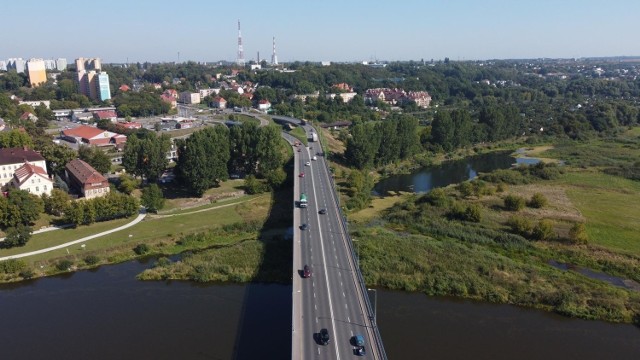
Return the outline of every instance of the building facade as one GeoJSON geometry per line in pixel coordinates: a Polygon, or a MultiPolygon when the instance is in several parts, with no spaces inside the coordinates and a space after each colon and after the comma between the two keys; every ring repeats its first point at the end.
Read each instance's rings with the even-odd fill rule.
{"type": "Polygon", "coordinates": [[[74,191],[88,199],[97,197],[106,196],[110,191],[108,180],[87,163],[79,159],[74,159],[67,164],[65,168],[66,177],[69,185],[74,191]]]}
{"type": "Polygon", "coordinates": [[[26,162],[15,171],[10,185],[18,189],[40,196],[44,194],[50,195],[53,188],[53,182],[49,177],[46,171],[42,167],[34,165],[28,162],[26,162]]]}
{"type": "Polygon", "coordinates": [[[109,77],[106,72],[100,72],[97,76],[97,80],[96,82],[98,99],[101,101],[105,101],[111,99],[111,94],[110,90],[109,77]]]}
{"type": "Polygon", "coordinates": [[[12,181],[15,172],[26,163],[33,165],[42,169],[46,172],[46,160],[39,154],[32,150],[24,148],[2,148],[0,151],[0,187],[3,187],[7,184],[12,181]]]}
{"type": "Polygon", "coordinates": [[[184,104],[198,104],[201,102],[200,93],[194,93],[186,91],[185,92],[181,92],[179,97],[179,101],[184,104]]]}
{"type": "Polygon", "coordinates": [[[26,64],[27,72],[29,80],[31,87],[36,87],[42,85],[46,82],[46,70],[45,63],[43,59],[30,59],[26,64]]]}

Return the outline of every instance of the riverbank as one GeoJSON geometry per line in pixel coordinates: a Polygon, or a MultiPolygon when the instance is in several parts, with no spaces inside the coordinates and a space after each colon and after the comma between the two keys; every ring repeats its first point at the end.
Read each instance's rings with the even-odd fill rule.
{"type": "MultiPolygon", "coordinates": [[[[397,204],[391,207],[386,206],[374,217],[370,211],[360,218],[357,212],[352,223],[353,236],[358,238],[360,262],[367,285],[438,295],[453,296],[539,308],[574,317],[640,324],[640,292],[636,291],[640,278],[640,243],[637,238],[640,228],[640,183],[604,173],[602,168],[578,168],[567,166],[565,171],[555,172],[554,168],[537,171],[539,178],[521,176],[517,170],[502,170],[482,181],[474,181],[470,187],[449,187],[438,192],[443,197],[406,195],[402,198],[392,198],[397,204]],[[542,221],[551,227],[551,236],[545,240],[532,241],[529,234],[514,233],[508,222],[514,215],[535,226],[542,221]],[[503,200],[508,193],[529,200],[535,193],[540,194],[548,201],[542,208],[526,207],[518,212],[506,211],[503,200]],[[575,223],[583,223],[587,237],[586,243],[575,243],[570,231],[575,223]],[[585,270],[570,271],[552,266],[558,262],[570,264],[569,268],[585,270]]],[[[640,155],[640,147],[611,146],[616,149],[605,153],[636,160],[640,155]]],[[[599,140],[595,140],[590,146],[581,150],[582,155],[598,151],[599,140]]],[[[552,157],[554,152],[537,152],[552,157]]],[[[629,138],[620,141],[628,144],[629,138]]]]}

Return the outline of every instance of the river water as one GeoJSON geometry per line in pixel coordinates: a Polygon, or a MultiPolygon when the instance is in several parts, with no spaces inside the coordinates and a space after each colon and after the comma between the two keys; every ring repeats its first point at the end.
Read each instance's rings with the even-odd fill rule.
{"type": "MultiPolygon", "coordinates": [[[[134,261],[68,275],[35,280],[24,284],[0,286],[0,359],[289,359],[290,353],[291,286],[259,284],[241,285],[200,285],[187,282],[143,282],[135,280],[135,275],[150,265],[134,261]]],[[[640,330],[634,326],[570,319],[544,312],[504,305],[496,305],[440,298],[431,298],[421,294],[378,290],[377,295],[378,323],[390,359],[638,359],[640,355],[640,330]]]]}
{"type": "Polygon", "coordinates": [[[479,173],[488,172],[499,169],[505,169],[509,168],[515,164],[534,164],[540,161],[532,158],[517,158],[510,156],[510,152],[494,152],[471,157],[461,160],[445,162],[440,165],[422,168],[410,174],[395,175],[384,179],[377,183],[374,188],[374,193],[381,195],[396,191],[413,192],[425,192],[437,187],[443,187],[453,184],[459,183],[476,177],[479,173]]]}

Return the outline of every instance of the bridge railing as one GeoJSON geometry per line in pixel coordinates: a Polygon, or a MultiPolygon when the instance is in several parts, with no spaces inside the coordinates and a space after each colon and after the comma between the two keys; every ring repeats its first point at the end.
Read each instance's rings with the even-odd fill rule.
{"type": "MultiPolygon", "coordinates": [[[[373,327],[373,332],[376,339],[376,346],[381,359],[386,360],[388,359],[386,354],[376,321],[376,316],[370,301],[367,288],[359,266],[359,259],[356,253],[353,245],[353,241],[350,236],[348,229],[346,217],[342,209],[333,175],[325,156],[324,164],[331,183],[332,193],[335,202],[340,215],[341,224],[348,244],[350,255],[354,264],[356,264],[358,284],[362,295],[365,302],[367,314],[373,327]]],[[[327,152],[323,150],[323,154],[327,154],[327,152]]]]}

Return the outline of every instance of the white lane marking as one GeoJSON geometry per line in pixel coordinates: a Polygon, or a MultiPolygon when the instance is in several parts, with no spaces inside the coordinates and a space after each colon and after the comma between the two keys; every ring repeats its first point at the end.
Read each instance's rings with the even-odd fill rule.
{"type": "Polygon", "coordinates": [[[345,297],[346,297],[344,290],[342,293],[344,298],[345,297]]]}
{"type": "MultiPolygon", "coordinates": [[[[327,290],[329,303],[331,323],[333,334],[338,334],[336,330],[334,313],[333,310],[331,296],[331,288],[329,282],[328,276],[327,265],[324,248],[324,243],[323,239],[320,219],[318,214],[316,211],[316,215],[318,223],[321,249],[325,279],[327,290]]],[[[313,172],[311,177],[312,185],[312,189],[315,204],[318,204],[317,197],[315,189],[315,184],[313,172]]],[[[333,342],[337,360],[340,360],[340,354],[338,350],[336,342],[333,342]]]]}

